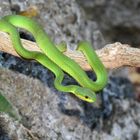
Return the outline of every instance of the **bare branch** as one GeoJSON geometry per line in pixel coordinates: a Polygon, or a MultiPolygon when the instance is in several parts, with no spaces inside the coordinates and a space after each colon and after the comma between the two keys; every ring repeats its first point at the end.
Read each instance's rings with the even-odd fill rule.
{"type": "MultiPolygon", "coordinates": [[[[111,69],[117,68],[123,66],[129,66],[136,67],[140,67],[140,49],[136,48],[133,48],[128,45],[119,43],[120,42],[116,42],[116,43],[107,45],[102,49],[96,51],[101,60],[105,66],[106,68],[111,69]]],[[[12,43],[9,37],[6,33],[0,32],[0,51],[6,52],[15,56],[16,56],[20,57],[13,48],[12,43]]],[[[85,70],[91,70],[91,69],[85,58],[81,52],[75,51],[68,51],[64,53],[64,54],[73,59],[80,64],[81,67],[85,70]]],[[[38,48],[36,43],[32,42],[27,40],[21,39],[24,47],[27,49],[34,51],[40,51],[40,49],[38,48]]]]}

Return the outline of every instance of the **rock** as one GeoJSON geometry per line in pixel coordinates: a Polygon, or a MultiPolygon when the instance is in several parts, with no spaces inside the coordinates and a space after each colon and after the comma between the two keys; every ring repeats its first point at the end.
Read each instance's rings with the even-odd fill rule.
{"type": "MultiPolygon", "coordinates": [[[[57,91],[40,82],[39,80],[25,76],[25,75],[14,72],[0,68],[0,88],[4,94],[12,103],[18,110],[22,119],[22,121],[18,123],[29,129],[30,127],[30,132],[40,140],[53,139],[53,140],[58,139],[63,139],[67,140],[74,139],[74,140],[79,139],[83,139],[83,138],[88,140],[96,138],[98,140],[102,138],[106,140],[109,138],[112,140],[116,138],[116,128],[118,132],[119,131],[116,125],[119,125],[120,128],[125,133],[120,133],[117,138],[121,137],[128,133],[130,134],[122,138],[130,139],[133,138],[133,134],[137,133],[138,129],[138,125],[135,121],[140,119],[140,112],[138,112],[140,105],[132,100],[132,104],[127,98],[124,102],[120,103],[120,99],[115,100],[114,104],[116,108],[111,118],[104,122],[102,118],[103,110],[99,107],[94,106],[94,104],[90,104],[83,102],[75,97],[70,95],[69,93],[64,94],[57,91]],[[123,104],[126,106],[126,102],[128,107],[123,108],[123,104]],[[135,111],[137,111],[136,115],[137,116],[133,117],[135,111]],[[117,110],[121,110],[118,113],[117,110]],[[130,124],[131,128],[128,124],[130,124]],[[97,132],[100,131],[100,133],[97,132]]],[[[23,138],[24,132],[27,136],[27,132],[19,131],[17,133],[17,137],[22,136],[23,138]]],[[[12,121],[13,125],[15,126],[14,130],[18,130],[20,128],[16,124],[16,122],[12,121]]]]}
{"type": "Polygon", "coordinates": [[[87,13],[88,18],[93,20],[97,22],[107,42],[108,39],[108,42],[119,42],[123,43],[130,44],[133,46],[134,46],[138,47],[140,43],[140,35],[139,37],[140,31],[140,20],[139,16],[140,12],[140,4],[139,0],[135,0],[135,2],[132,0],[122,1],[124,0],[111,0],[107,1],[103,0],[86,0],[88,1],[81,0],[77,0],[83,7],[84,8],[86,13],[87,13]]]}
{"type": "Polygon", "coordinates": [[[28,133],[27,130],[29,129],[24,129],[24,128],[21,123],[20,125],[18,121],[15,121],[7,115],[3,113],[0,113],[0,140],[17,140],[15,139],[20,140],[26,139],[29,140],[30,137],[29,137],[27,133],[28,133]]]}
{"type": "Polygon", "coordinates": [[[4,0],[6,1],[1,2],[0,9],[0,16],[2,16],[6,15],[11,14],[10,4],[8,0],[4,0]]]}

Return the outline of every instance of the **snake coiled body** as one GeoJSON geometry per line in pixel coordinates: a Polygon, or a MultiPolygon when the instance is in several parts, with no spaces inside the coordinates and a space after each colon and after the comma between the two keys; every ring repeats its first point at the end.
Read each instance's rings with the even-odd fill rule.
{"type": "Polygon", "coordinates": [[[96,96],[95,92],[100,90],[104,88],[107,82],[107,73],[102,63],[89,43],[85,41],[80,42],[78,45],[77,50],[79,50],[83,52],[87,59],[87,60],[92,68],[96,74],[97,79],[95,80],[97,81],[92,81],[87,75],[85,71],[73,60],[63,54],[55,45],[43,29],[38,23],[31,19],[30,18],[17,15],[10,15],[12,16],[7,16],[3,17],[0,21],[0,30],[6,32],[10,35],[13,45],[18,54],[24,58],[29,59],[34,59],[52,71],[55,75],[55,79],[54,84],[57,89],[64,92],[68,92],[72,93],[82,99],[89,102],[93,102],[96,100],[96,96]],[[16,27],[22,28],[28,30],[34,37],[39,47],[42,51],[43,52],[31,51],[30,51],[24,48],[21,43],[20,39],[19,34],[16,27]],[[64,77],[64,75],[63,71],[67,73],[75,79],[80,85],[81,86],[73,85],[64,86],[61,84],[64,77]]]}

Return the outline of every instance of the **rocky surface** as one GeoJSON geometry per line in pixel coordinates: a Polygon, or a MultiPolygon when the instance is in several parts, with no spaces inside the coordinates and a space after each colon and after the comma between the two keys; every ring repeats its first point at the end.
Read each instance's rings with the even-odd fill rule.
{"type": "MultiPolygon", "coordinates": [[[[18,131],[15,137],[18,139],[34,139],[27,135],[27,131],[23,131],[20,125],[24,125],[26,128],[30,129],[33,136],[41,140],[57,139],[58,140],[76,140],[81,139],[88,140],[125,140],[140,139],[139,123],[140,117],[140,113],[139,109],[140,105],[133,97],[134,93],[132,85],[126,78],[110,76],[107,87],[99,94],[98,101],[93,104],[86,103],[76,98],[72,95],[59,92],[53,86],[54,77],[52,73],[36,62],[31,62],[19,59],[5,53],[1,53],[0,58],[0,63],[1,67],[6,67],[0,69],[0,90],[2,90],[4,94],[18,110],[22,118],[21,122],[14,121],[9,118],[8,119],[14,127],[13,132],[15,132],[15,127],[18,131]],[[7,68],[12,70],[12,71],[5,69],[7,68]]],[[[87,20],[85,14],[75,1],[76,0],[49,0],[47,1],[43,0],[37,1],[11,0],[10,4],[8,0],[2,2],[0,6],[0,15],[2,16],[13,13],[13,6],[19,7],[19,9],[24,10],[29,6],[35,5],[38,7],[39,13],[38,17],[35,17],[38,22],[43,25],[43,26],[51,38],[57,43],[61,42],[62,40],[66,41],[70,49],[75,49],[76,46],[79,40],[89,40],[93,44],[95,48],[100,48],[106,43],[99,29],[100,25],[93,21],[87,20]]],[[[4,120],[7,129],[4,129],[4,124],[0,125],[2,129],[2,133],[7,139],[13,136],[9,134],[8,128],[12,127],[4,120]]],[[[76,84],[75,81],[66,75],[64,84],[76,84]]],[[[98,5],[105,4],[104,0],[98,1],[98,5]]],[[[92,79],[96,78],[88,71],[88,74],[92,79]]],[[[3,113],[1,117],[6,118],[3,113]]]]}
{"type": "MultiPolygon", "coordinates": [[[[7,114],[1,113],[0,114],[0,140],[22,140],[24,139],[29,140],[33,138],[29,136],[28,133],[29,132],[31,135],[30,131],[27,131],[29,129],[26,129],[23,125],[9,117],[7,114]]],[[[38,139],[33,139],[36,140],[38,139]]]]}
{"type": "Polygon", "coordinates": [[[80,5],[84,7],[85,11],[87,14],[88,18],[93,20],[97,22],[103,34],[106,39],[106,41],[111,42],[118,41],[120,42],[129,44],[136,47],[140,46],[140,35],[139,37],[140,31],[140,17],[139,19],[140,11],[140,1],[138,0],[132,1],[134,0],[126,0],[128,1],[120,0],[108,0],[110,1],[104,0],[85,0],[87,1],[81,0],[77,0],[80,4],[80,5]]]}
{"type": "MultiPolygon", "coordinates": [[[[30,129],[31,133],[36,137],[41,140],[57,139],[74,140],[80,139],[89,140],[116,140],[116,139],[120,140],[123,138],[124,140],[137,138],[139,139],[140,112],[139,110],[140,104],[131,98],[121,97],[111,98],[113,105],[112,107],[113,109],[112,115],[106,116],[103,115],[104,110],[103,105],[90,104],[83,102],[67,93],[68,94],[57,92],[54,88],[50,88],[42,83],[38,79],[30,78],[22,74],[20,74],[1,68],[0,71],[0,88],[4,94],[12,103],[18,110],[22,118],[21,122],[26,128],[30,129]]],[[[16,122],[12,122],[15,128],[13,128],[18,130],[16,136],[21,138],[25,135],[27,138],[27,132],[19,129],[21,126],[16,122]]],[[[131,91],[126,91],[126,89],[131,87],[126,86],[127,80],[123,85],[121,82],[121,88],[124,88],[125,91],[117,89],[118,92],[123,91],[122,93],[128,93],[132,95],[131,91]]],[[[116,94],[114,88],[112,88],[112,93],[116,94]]],[[[9,132],[8,126],[5,133],[9,132]]],[[[7,122],[4,123],[7,125],[7,122]]],[[[107,90],[107,88],[104,89],[107,90]]]]}

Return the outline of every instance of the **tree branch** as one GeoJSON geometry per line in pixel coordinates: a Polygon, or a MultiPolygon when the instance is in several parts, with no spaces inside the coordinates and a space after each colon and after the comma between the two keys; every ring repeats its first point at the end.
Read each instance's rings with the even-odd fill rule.
{"type": "MultiPolygon", "coordinates": [[[[119,43],[120,42],[116,42],[116,43],[107,45],[103,48],[99,50],[96,51],[97,55],[98,55],[105,66],[106,68],[111,69],[112,69],[124,66],[140,67],[140,49],[137,48],[133,48],[128,45],[119,43]]],[[[0,51],[1,51],[20,57],[13,48],[12,43],[9,37],[6,33],[0,32],[0,51]]],[[[73,59],[78,63],[79,63],[81,67],[85,70],[91,70],[91,69],[86,59],[82,53],[77,51],[70,51],[70,50],[64,53],[64,54],[73,59]]],[[[36,43],[23,39],[21,39],[24,47],[27,49],[34,51],[40,51],[40,49],[38,48],[36,43]]]]}

